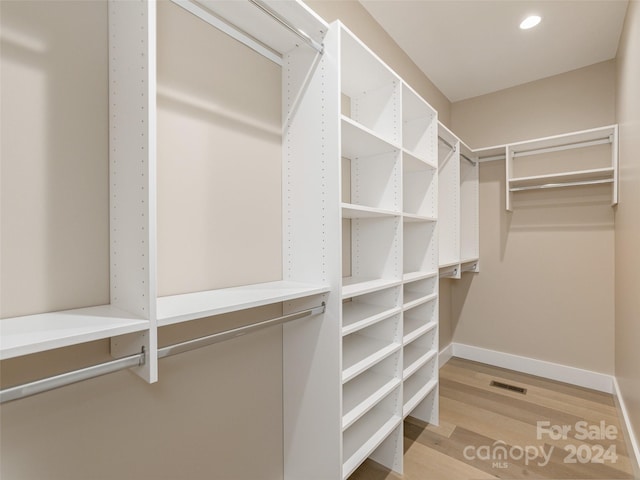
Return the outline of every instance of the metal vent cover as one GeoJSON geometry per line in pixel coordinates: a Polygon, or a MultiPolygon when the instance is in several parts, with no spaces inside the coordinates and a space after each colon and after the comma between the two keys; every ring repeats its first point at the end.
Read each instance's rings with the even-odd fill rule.
{"type": "Polygon", "coordinates": [[[496,387],[512,391],[523,394],[526,394],[527,390],[528,389],[509,384],[501,382],[494,380],[490,381],[490,386],[496,387]]]}

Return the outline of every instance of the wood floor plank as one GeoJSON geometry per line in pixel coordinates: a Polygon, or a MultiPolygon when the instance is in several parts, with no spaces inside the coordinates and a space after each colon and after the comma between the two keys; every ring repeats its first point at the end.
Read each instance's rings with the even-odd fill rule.
{"type": "Polygon", "coordinates": [[[370,460],[365,461],[352,475],[351,480],[469,480],[499,478],[505,479],[602,480],[633,480],[632,469],[624,441],[623,426],[619,419],[612,395],[461,359],[453,358],[440,371],[440,425],[430,425],[410,417],[404,423],[405,450],[403,475],[396,474],[370,460]],[[600,445],[605,449],[613,445],[618,455],[617,461],[601,463],[581,463],[576,456],[576,463],[567,463],[568,450],[581,448],[584,460],[596,453],[600,445]],[[575,438],[575,426],[580,421],[593,428],[602,422],[617,429],[616,439],[575,438]],[[548,421],[550,425],[568,425],[570,429],[565,440],[544,435],[538,440],[538,421],[548,421]],[[527,388],[526,395],[489,386],[492,379],[527,388]],[[505,447],[510,456],[504,461],[488,454],[502,451],[497,446],[505,447]],[[529,447],[530,458],[514,458],[522,449],[529,447]],[[533,447],[544,449],[533,455],[533,447]]]}

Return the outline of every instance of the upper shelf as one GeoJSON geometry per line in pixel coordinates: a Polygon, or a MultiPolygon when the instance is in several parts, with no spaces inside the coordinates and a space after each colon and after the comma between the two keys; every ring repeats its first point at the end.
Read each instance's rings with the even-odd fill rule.
{"type": "Polygon", "coordinates": [[[391,152],[400,151],[399,147],[394,145],[383,139],[373,131],[365,126],[343,115],[341,117],[342,151],[341,156],[352,159],[359,158],[364,158],[391,152]]]}
{"type": "Polygon", "coordinates": [[[0,320],[0,360],[78,344],[144,330],[149,327],[149,322],[135,317],[110,305],[99,306],[25,316],[4,319],[0,320]]]}
{"type": "Polygon", "coordinates": [[[328,292],[330,287],[323,285],[317,285],[288,281],[276,281],[270,282],[208,291],[161,297],[157,301],[157,310],[158,326],[163,326],[204,317],[237,311],[328,292]]]}
{"type": "Polygon", "coordinates": [[[613,181],[614,175],[614,167],[592,169],[551,174],[511,178],[509,181],[511,191],[516,191],[519,189],[527,189],[527,187],[548,185],[554,185],[558,183],[562,183],[580,181],[589,181],[606,180],[613,181]]]}

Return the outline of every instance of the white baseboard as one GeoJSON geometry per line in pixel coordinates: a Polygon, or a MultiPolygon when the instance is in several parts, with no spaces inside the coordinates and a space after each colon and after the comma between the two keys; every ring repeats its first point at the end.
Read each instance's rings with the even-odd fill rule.
{"type": "Polygon", "coordinates": [[[453,343],[450,343],[450,344],[443,348],[439,353],[439,367],[440,369],[444,365],[452,358],[453,354],[453,343]]]}
{"type": "Polygon", "coordinates": [[[614,393],[613,376],[545,361],[501,352],[458,343],[451,343],[453,356],[513,370],[520,372],[538,376],[608,393],[614,393]]]}
{"type": "Polygon", "coordinates": [[[617,404],[626,428],[625,434],[627,445],[631,447],[632,452],[629,452],[629,456],[634,469],[634,473],[636,477],[640,478],[640,446],[638,443],[638,438],[634,429],[620,389],[616,378],[614,376],[613,382],[617,404]]]}

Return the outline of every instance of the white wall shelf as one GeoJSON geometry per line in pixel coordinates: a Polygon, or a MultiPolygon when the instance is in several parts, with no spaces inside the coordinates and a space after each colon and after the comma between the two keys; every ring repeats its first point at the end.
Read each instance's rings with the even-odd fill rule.
{"type": "Polygon", "coordinates": [[[404,385],[403,396],[405,400],[403,411],[403,418],[409,415],[409,413],[415,409],[421,401],[422,401],[430,394],[436,391],[438,383],[436,379],[431,380],[426,383],[420,379],[419,375],[414,375],[405,382],[404,385]]]}
{"type": "Polygon", "coordinates": [[[505,165],[506,175],[506,211],[513,211],[513,194],[519,192],[581,186],[590,186],[604,184],[611,184],[611,206],[616,205],[618,201],[618,125],[609,126],[535,139],[505,145],[506,157],[505,165]],[[570,150],[579,150],[569,158],[565,154],[570,150]],[[608,146],[606,152],[597,150],[601,146],[608,146]],[[518,173],[525,166],[527,174],[518,173]],[[540,157],[533,159],[527,158],[535,155],[540,157]],[[588,152],[597,158],[589,158],[588,152]],[[576,161],[585,166],[576,166],[576,161]]]}
{"type": "Polygon", "coordinates": [[[390,308],[385,306],[375,305],[365,303],[353,300],[353,301],[345,303],[343,307],[343,326],[342,331],[343,335],[348,335],[397,314],[401,311],[401,307],[394,307],[390,308]]]}
{"type": "Polygon", "coordinates": [[[401,348],[401,343],[397,342],[382,340],[355,333],[345,337],[343,341],[343,364],[342,381],[345,383],[373,366],[401,348]]]}
{"type": "Polygon", "coordinates": [[[394,217],[401,214],[398,212],[371,207],[342,203],[342,217],[355,219],[362,218],[394,217]]]}
{"type": "Polygon", "coordinates": [[[265,283],[176,295],[158,298],[157,305],[158,325],[161,326],[252,308],[269,304],[283,302],[329,292],[329,286],[321,286],[289,281],[275,281],[265,283]]]}
{"type": "Polygon", "coordinates": [[[344,413],[342,423],[343,430],[347,429],[357,420],[377,404],[401,384],[401,379],[378,373],[368,370],[347,383],[344,388],[343,405],[343,409],[344,413]]]}
{"type": "Polygon", "coordinates": [[[373,292],[401,284],[400,280],[392,279],[375,278],[365,277],[343,277],[342,296],[344,298],[350,298],[354,296],[360,295],[373,292]]]}
{"type": "Polygon", "coordinates": [[[375,407],[350,427],[345,433],[344,438],[343,453],[344,461],[342,478],[346,480],[353,472],[383,441],[389,437],[395,428],[399,426],[402,420],[402,416],[397,414],[391,413],[383,409],[375,407]]]}
{"type": "Polygon", "coordinates": [[[427,304],[424,306],[430,308],[430,312],[406,312],[404,316],[404,332],[403,343],[406,345],[412,342],[424,334],[437,328],[437,323],[431,319],[435,310],[435,305],[427,304]]]}
{"type": "Polygon", "coordinates": [[[404,346],[404,357],[403,362],[404,366],[403,371],[403,378],[407,378],[414,374],[420,368],[435,358],[437,354],[436,350],[425,351],[417,345],[411,344],[404,346]]]}
{"type": "Polygon", "coordinates": [[[101,306],[46,313],[26,316],[1,319],[0,324],[0,360],[78,344],[115,336],[148,330],[148,321],[137,318],[111,305],[101,306]]]}

